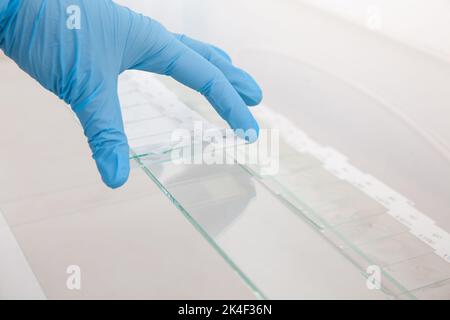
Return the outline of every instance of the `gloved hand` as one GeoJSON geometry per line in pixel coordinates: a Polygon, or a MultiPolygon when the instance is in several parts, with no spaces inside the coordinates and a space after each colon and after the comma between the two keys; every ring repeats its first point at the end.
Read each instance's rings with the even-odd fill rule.
{"type": "Polygon", "coordinates": [[[261,99],[261,90],[251,76],[234,66],[226,53],[215,47],[183,36],[170,33],[157,21],[136,13],[109,0],[0,0],[0,48],[26,72],[43,86],[71,105],[83,127],[99,171],[105,184],[112,188],[120,187],[127,181],[129,174],[129,148],[124,130],[117,91],[118,75],[129,68],[167,75],[203,94],[219,114],[233,129],[258,130],[258,126],[246,105],[257,105],[261,99]]]}

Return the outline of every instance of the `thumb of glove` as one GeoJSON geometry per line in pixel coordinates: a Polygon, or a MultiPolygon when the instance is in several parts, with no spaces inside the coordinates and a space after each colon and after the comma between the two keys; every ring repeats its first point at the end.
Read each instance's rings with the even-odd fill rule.
{"type": "Polygon", "coordinates": [[[72,105],[72,108],[79,119],[84,129],[84,133],[88,140],[91,150],[99,172],[105,184],[111,188],[117,188],[125,184],[128,179],[130,170],[129,159],[129,147],[124,130],[120,106],[117,91],[117,79],[113,85],[108,85],[104,83],[99,84],[88,97],[72,105]]]}

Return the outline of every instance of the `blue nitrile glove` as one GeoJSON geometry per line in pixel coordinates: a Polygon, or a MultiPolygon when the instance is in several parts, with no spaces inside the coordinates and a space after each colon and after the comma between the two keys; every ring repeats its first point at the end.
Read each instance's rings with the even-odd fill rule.
{"type": "Polygon", "coordinates": [[[156,21],[136,13],[109,0],[0,0],[0,48],[24,70],[46,88],[71,105],[81,122],[103,181],[110,187],[115,188],[125,184],[129,175],[129,148],[124,131],[117,92],[118,74],[130,68],[168,75],[203,94],[233,129],[254,129],[258,133],[258,126],[247,106],[259,104],[262,94],[256,82],[245,72],[233,66],[228,55],[216,47],[179,35],[172,34],[156,21]]]}

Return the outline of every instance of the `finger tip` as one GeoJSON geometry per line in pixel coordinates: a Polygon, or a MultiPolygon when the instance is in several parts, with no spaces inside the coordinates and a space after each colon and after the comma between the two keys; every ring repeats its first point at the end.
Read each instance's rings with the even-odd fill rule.
{"type": "Polygon", "coordinates": [[[122,173],[122,174],[118,176],[111,179],[107,179],[103,178],[104,183],[110,188],[113,189],[117,189],[125,185],[128,180],[129,176],[129,173],[122,173]]]}
{"type": "Polygon", "coordinates": [[[259,134],[259,126],[257,122],[252,118],[250,122],[245,126],[241,126],[240,128],[234,128],[235,134],[240,138],[244,140],[245,140],[245,142],[250,144],[255,142],[258,140],[259,134]]]}
{"type": "Polygon", "coordinates": [[[130,171],[129,154],[129,150],[128,146],[121,145],[110,148],[105,148],[97,153],[94,158],[95,158],[98,169],[101,175],[103,181],[109,188],[114,189],[120,188],[122,186],[128,181],[130,171]]]}
{"type": "Polygon", "coordinates": [[[263,98],[263,94],[261,89],[259,87],[253,91],[252,94],[247,97],[246,101],[245,101],[247,105],[251,107],[256,106],[260,104],[263,98]]]}
{"type": "Polygon", "coordinates": [[[259,127],[256,123],[255,128],[250,128],[252,129],[247,130],[247,135],[246,133],[245,139],[247,143],[251,144],[257,141],[259,136],[259,127]]]}
{"type": "Polygon", "coordinates": [[[244,71],[242,71],[243,75],[239,85],[235,85],[235,86],[243,99],[247,106],[255,106],[261,103],[263,97],[263,93],[261,88],[258,83],[254,79],[254,78],[244,71]]]}

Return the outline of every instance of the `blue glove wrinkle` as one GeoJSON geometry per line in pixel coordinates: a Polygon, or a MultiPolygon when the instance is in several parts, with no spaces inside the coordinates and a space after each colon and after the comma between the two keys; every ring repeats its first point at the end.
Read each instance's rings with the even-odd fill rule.
{"type": "Polygon", "coordinates": [[[21,0],[0,0],[0,47],[7,55],[6,44],[6,36],[10,29],[14,29],[15,19],[17,13],[19,9],[21,4],[21,0]]]}

